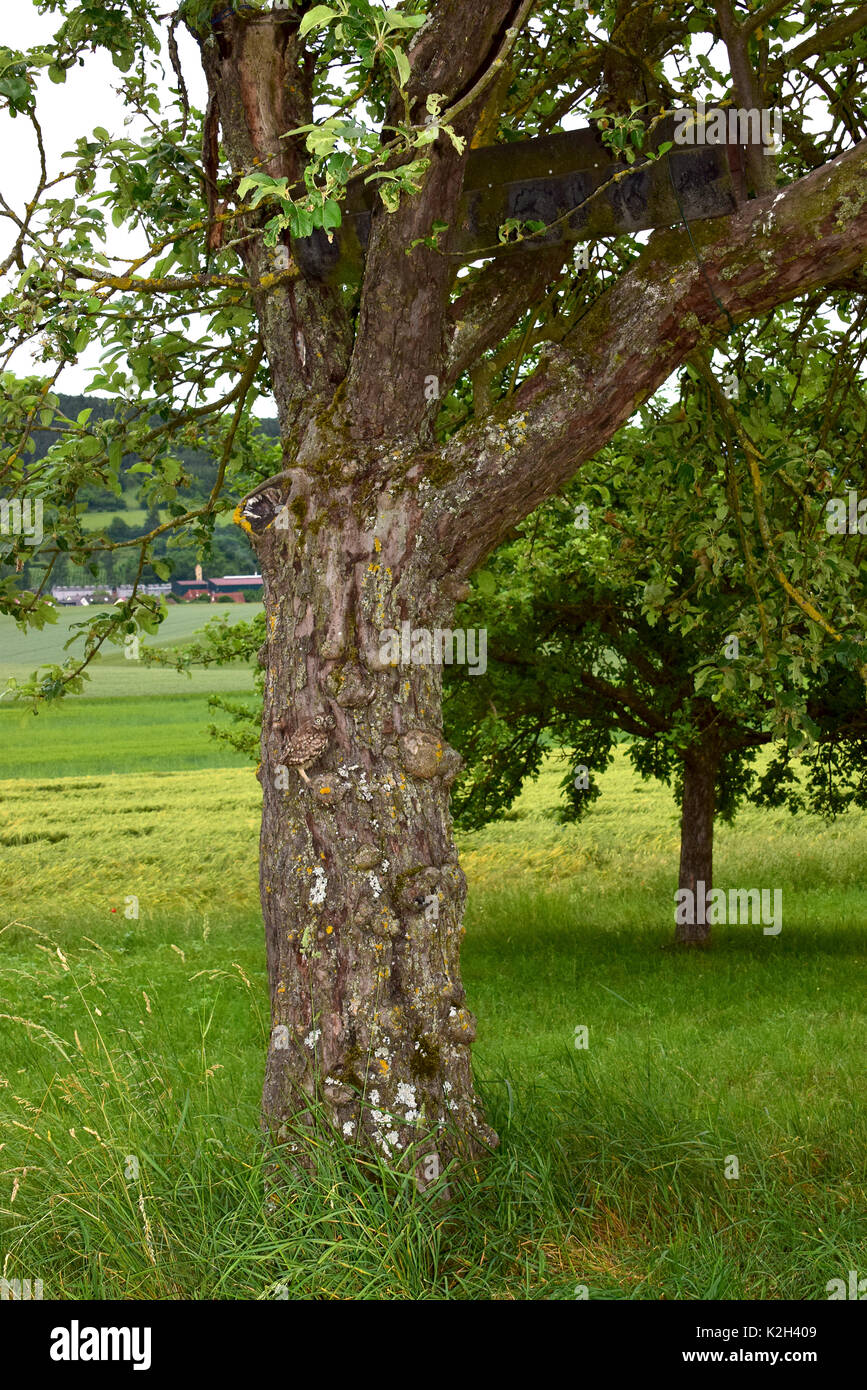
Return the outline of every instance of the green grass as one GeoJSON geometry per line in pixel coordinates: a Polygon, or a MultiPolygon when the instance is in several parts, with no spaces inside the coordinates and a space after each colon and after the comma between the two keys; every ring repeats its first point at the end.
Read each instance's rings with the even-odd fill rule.
{"type": "Polygon", "coordinates": [[[292,1298],[439,1299],[572,1299],[579,1284],[595,1298],[824,1298],[827,1280],[864,1268],[867,1229],[863,862],[867,851],[867,818],[856,812],[829,826],[813,818],[749,811],[717,837],[717,882],[783,888],[783,931],[776,939],[750,927],[718,928],[713,949],[693,954],[671,951],[678,828],[668,792],[636,781],[624,758],[604,776],[603,796],[580,826],[560,827],[549,816],[562,770],[553,759],[518,807],[518,818],[461,838],[462,860],[471,885],[463,975],[479,1025],[475,1069],[502,1144],[445,1211],[384,1170],[365,1176],[322,1138],[312,1174],[291,1177],[277,1213],[266,1208],[257,1120],[267,1020],[264,950],[255,892],[259,786],[248,767],[3,784],[4,933],[0,982],[0,1263],[7,1277],[42,1277],[46,1297],[269,1298],[283,1284],[292,1298]],[[129,1154],[139,1157],[140,1181],[123,1177],[129,1154]],[[589,1028],[589,1049],[573,1046],[578,1024],[589,1028]],[[130,895],[139,897],[139,920],[123,916],[130,895]],[[737,1181],[724,1176],[731,1154],[741,1165],[737,1181]]]}
{"type": "MultiPolygon", "coordinates": [[[[190,675],[127,658],[121,646],[105,646],[88,669],[89,679],[81,696],[64,697],[69,700],[91,697],[135,697],[198,693],[203,694],[249,690],[251,683],[249,671],[241,665],[193,670],[190,675]]],[[[64,653],[64,645],[74,633],[74,627],[89,615],[111,611],[107,606],[93,605],[87,608],[71,607],[57,608],[57,621],[38,632],[22,632],[11,617],[0,615],[0,690],[10,678],[24,682],[38,666],[61,663],[81,648],[75,647],[64,653]]],[[[145,646],[171,648],[184,642],[216,616],[228,615],[230,621],[249,620],[262,610],[262,604],[169,604],[166,617],[157,635],[142,642],[145,646]]]]}
{"type": "MultiPolygon", "coordinates": [[[[167,696],[158,700],[148,696],[110,698],[72,698],[42,708],[37,716],[25,708],[0,706],[0,778],[52,778],[112,773],[249,766],[248,760],[206,733],[210,723],[226,727],[226,718],[209,709],[206,694],[167,696]]],[[[65,818],[64,801],[49,797],[52,808],[65,818]]]]}
{"type": "MultiPolygon", "coordinates": [[[[128,526],[141,528],[148,514],[147,510],[141,507],[125,507],[121,505],[115,508],[89,510],[80,514],[83,530],[92,531],[109,526],[113,519],[119,516],[128,526]]],[[[219,528],[233,525],[233,513],[231,508],[224,512],[218,513],[215,525],[219,528]]],[[[170,513],[163,508],[159,513],[161,522],[170,519],[170,513]]]]}

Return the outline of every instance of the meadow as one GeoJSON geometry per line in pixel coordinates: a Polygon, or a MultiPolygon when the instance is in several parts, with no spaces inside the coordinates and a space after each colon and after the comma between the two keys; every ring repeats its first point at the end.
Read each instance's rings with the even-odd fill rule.
{"type": "MultiPolygon", "coordinates": [[[[113,727],[125,771],[102,771],[100,741],[79,749],[76,775],[9,779],[0,784],[3,908],[0,929],[0,1274],[44,1280],[46,1298],[573,1299],[584,1291],[599,1299],[822,1299],[828,1280],[865,1267],[867,1108],[864,1084],[864,864],[867,818],[852,812],[835,823],[751,810],[718,835],[717,883],[782,886],[785,924],[779,938],[746,926],[718,928],[712,950],[687,955],[671,949],[678,839],[676,810],[666,789],[638,781],[623,757],[605,774],[602,796],[581,825],[562,827],[552,817],[563,767],[554,753],[509,820],[459,838],[470,890],[462,971],[479,1030],[474,1056],[478,1084],[502,1142],[446,1206],[421,1199],[404,1177],[348,1164],[323,1132],[310,1176],[292,1176],[277,1212],[264,1204],[266,1156],[258,1135],[258,1101],[269,1021],[256,867],[260,789],[250,766],[189,767],[187,750],[156,722],[146,728],[120,715],[113,727]],[[145,750],[163,765],[135,770],[145,750]],[[589,1048],[575,1049],[579,1026],[588,1028],[589,1048]]],[[[124,709],[125,700],[78,701],[84,719],[124,709]]],[[[175,697],[152,702],[165,714],[175,697]]]]}
{"type": "MultiPolygon", "coordinates": [[[[126,657],[123,647],[105,645],[88,668],[88,679],[83,692],[39,713],[47,726],[54,721],[63,724],[71,700],[196,694],[206,699],[208,694],[250,690],[250,673],[245,667],[195,668],[188,674],[126,657]]],[[[78,645],[64,652],[65,644],[78,633],[78,626],[90,616],[111,611],[107,605],[57,607],[57,621],[36,632],[22,633],[10,617],[0,615],[0,692],[11,678],[23,683],[39,666],[61,663],[79,650],[78,645]]],[[[261,604],[214,604],[183,603],[170,605],[157,637],[148,644],[170,650],[184,644],[212,618],[227,616],[231,622],[250,619],[263,608],[261,604]]],[[[0,713],[21,720],[19,731],[27,727],[28,712],[10,704],[8,695],[0,706],[0,713]]],[[[0,776],[28,775],[10,769],[0,764],[0,776]]],[[[129,741],[131,750],[135,751],[134,723],[129,723],[133,736],[129,741]]],[[[1,742],[8,743],[9,733],[1,742]]]]}

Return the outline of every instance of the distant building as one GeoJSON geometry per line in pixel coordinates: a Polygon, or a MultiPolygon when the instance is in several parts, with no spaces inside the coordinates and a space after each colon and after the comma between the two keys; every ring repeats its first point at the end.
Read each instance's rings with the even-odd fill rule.
{"type": "MultiPolygon", "coordinates": [[[[155,584],[138,584],[137,593],[157,596],[161,595],[168,596],[172,591],[172,585],[168,583],[159,583],[155,584]]],[[[131,597],[133,590],[133,585],[118,585],[112,592],[113,600],[123,600],[131,597]]]]}
{"type": "MultiPolygon", "coordinates": [[[[227,597],[242,603],[251,591],[261,591],[263,587],[262,575],[231,575],[210,579],[202,578],[201,567],[197,566],[197,577],[190,580],[173,580],[169,583],[138,584],[136,593],[186,601],[207,596],[212,603],[221,597],[227,597]]],[[[58,586],[51,589],[51,596],[59,606],[85,606],[95,603],[108,603],[126,600],[131,597],[134,587],[129,583],[112,588],[95,584],[76,586],[58,586]]]]}
{"type": "Polygon", "coordinates": [[[221,597],[229,597],[238,602],[245,602],[246,594],[251,590],[261,590],[263,586],[262,575],[234,575],[211,579],[207,581],[209,588],[212,602],[221,597]]]}
{"type": "Polygon", "coordinates": [[[250,591],[261,591],[263,587],[262,575],[233,575],[211,578],[202,578],[201,569],[197,566],[197,578],[190,580],[173,580],[170,587],[175,598],[179,600],[190,600],[206,596],[214,603],[220,598],[230,598],[237,602],[244,602],[250,591]]]}
{"type": "Polygon", "coordinates": [[[191,580],[172,580],[170,587],[171,591],[178,599],[192,599],[209,594],[208,582],[199,579],[191,580]]]}
{"type": "MultiPolygon", "coordinates": [[[[96,586],[56,586],[51,589],[51,596],[58,605],[65,606],[86,606],[96,601],[95,596],[97,592],[96,586]]],[[[99,595],[104,597],[103,601],[109,601],[109,591],[100,588],[99,595]]]]}

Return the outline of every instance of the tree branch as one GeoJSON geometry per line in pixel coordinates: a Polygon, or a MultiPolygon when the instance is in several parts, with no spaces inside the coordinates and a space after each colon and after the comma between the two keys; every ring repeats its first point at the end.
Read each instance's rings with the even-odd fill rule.
{"type": "Polygon", "coordinates": [[[482,423],[467,425],[451,440],[444,453],[454,480],[430,498],[445,568],[466,577],[514,526],[548,495],[559,490],[704,339],[859,268],[867,255],[867,140],[830,163],[770,197],[748,203],[729,219],[694,226],[689,237],[680,229],[656,233],[631,269],[601,297],[562,342],[549,348],[533,375],[482,423]]]}

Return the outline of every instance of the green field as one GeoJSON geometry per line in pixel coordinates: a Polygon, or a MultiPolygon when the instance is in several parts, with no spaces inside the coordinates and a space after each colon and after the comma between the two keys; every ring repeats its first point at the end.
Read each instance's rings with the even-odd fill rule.
{"type": "MultiPolygon", "coordinates": [[[[143,696],[242,691],[250,691],[250,676],[247,668],[234,666],[193,670],[190,675],[128,659],[120,646],[105,647],[88,669],[90,678],[81,696],[65,698],[143,696]]],[[[10,617],[0,615],[0,691],[11,677],[24,682],[38,666],[63,662],[80,647],[64,652],[64,645],[75,632],[75,626],[89,615],[111,611],[107,606],[93,605],[87,608],[65,607],[57,609],[57,622],[46,626],[42,631],[22,633],[10,617]]],[[[167,615],[157,635],[144,641],[148,646],[172,648],[186,641],[207,622],[218,616],[228,615],[230,621],[249,620],[263,609],[261,604],[174,604],[168,606],[167,615]]],[[[4,775],[25,775],[11,772],[4,775]]]]}
{"type": "Polygon", "coordinates": [[[256,866],[259,788],[251,767],[169,772],[175,752],[167,748],[161,772],[4,782],[2,796],[3,952],[0,970],[0,1251],[8,1276],[43,1277],[46,1297],[267,1298],[284,1282],[295,1299],[573,1299],[579,1283],[596,1299],[824,1298],[826,1281],[863,1266],[867,1222],[863,862],[867,846],[867,816],[849,813],[836,824],[751,810],[718,834],[717,883],[782,886],[785,922],[779,938],[752,927],[718,928],[713,950],[691,954],[670,950],[677,855],[677,819],[668,792],[637,780],[624,757],[603,777],[603,796],[579,826],[560,827],[551,817],[562,769],[554,758],[520,800],[516,818],[460,838],[470,894],[463,962],[470,1005],[477,1015],[476,1073],[502,1144],[445,1215],[383,1172],[374,1183],[344,1167],[325,1139],[310,1179],[296,1178],[279,1221],[265,1211],[257,1114],[268,1019],[256,866]],[[123,1172],[127,1154],[140,1157],[141,1179],[131,1186],[123,1172]],[[573,1046],[578,1025],[589,1028],[589,1049],[573,1046]],[[741,1175],[724,1176],[734,1155],[741,1175]]]}
{"type": "MultiPolygon", "coordinates": [[[[108,527],[115,517],[120,517],[128,526],[141,528],[148,514],[145,508],[133,506],[129,507],[118,506],[114,509],[89,509],[80,516],[83,530],[92,531],[108,527]]],[[[233,513],[231,508],[218,514],[215,523],[218,528],[233,525],[233,513]]],[[[161,522],[170,519],[170,513],[160,509],[159,514],[161,522]]]]}
{"type": "Polygon", "coordinates": [[[0,706],[0,778],[54,778],[108,773],[121,774],[151,770],[247,766],[247,760],[207,734],[209,724],[227,727],[226,719],[209,709],[206,694],[169,696],[156,700],[147,695],[102,699],[71,697],[56,705],[45,707],[35,716],[27,709],[0,706]]]}

